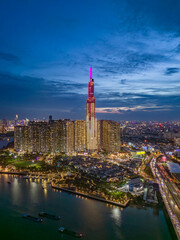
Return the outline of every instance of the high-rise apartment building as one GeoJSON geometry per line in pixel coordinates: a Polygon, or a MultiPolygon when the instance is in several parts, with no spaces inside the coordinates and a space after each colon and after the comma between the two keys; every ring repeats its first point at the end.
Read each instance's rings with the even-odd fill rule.
{"type": "Polygon", "coordinates": [[[75,131],[74,126],[74,122],[72,121],[67,121],[66,126],[66,135],[67,133],[66,141],[66,145],[65,143],[66,147],[66,151],[67,153],[71,152],[70,153],[74,152],[74,147],[75,137],[74,135],[75,131]]]}
{"type": "Polygon", "coordinates": [[[57,120],[49,122],[50,127],[51,131],[51,140],[52,152],[55,153],[66,152],[64,153],[73,152],[74,150],[74,122],[68,119],[64,119],[60,120],[57,120]]]}
{"type": "Polygon", "coordinates": [[[86,122],[83,120],[77,120],[74,122],[75,132],[75,151],[78,152],[85,151],[86,149],[86,122]]]}
{"type": "Polygon", "coordinates": [[[51,151],[50,146],[51,146],[50,141],[50,129],[47,122],[31,122],[30,121],[29,126],[16,126],[15,129],[15,149],[20,150],[23,152],[27,152],[31,153],[35,152],[42,153],[49,152],[51,151]]]}
{"type": "Polygon", "coordinates": [[[31,122],[30,121],[29,126],[30,147],[29,147],[31,152],[37,152],[42,153],[49,152],[51,151],[50,146],[50,131],[49,126],[47,122],[31,122]]]}
{"type": "Polygon", "coordinates": [[[16,150],[20,150],[23,151],[24,147],[24,140],[23,127],[21,126],[17,126],[19,127],[15,127],[14,136],[14,145],[16,150]]]}
{"type": "Polygon", "coordinates": [[[100,120],[99,123],[99,135],[100,149],[101,149],[107,152],[119,152],[120,150],[120,143],[121,145],[120,136],[120,124],[114,121],[110,120],[100,120]]]}

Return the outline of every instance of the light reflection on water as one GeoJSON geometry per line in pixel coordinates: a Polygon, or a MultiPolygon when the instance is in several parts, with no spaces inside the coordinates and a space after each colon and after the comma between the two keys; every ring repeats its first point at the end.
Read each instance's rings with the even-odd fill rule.
{"type": "Polygon", "coordinates": [[[39,198],[38,194],[39,196],[38,185],[36,183],[31,181],[30,186],[30,196],[31,200],[33,203],[37,203],[38,201],[38,196],[39,198]]]}
{"type": "Polygon", "coordinates": [[[115,230],[117,237],[118,235],[118,239],[124,240],[125,239],[123,234],[121,230],[120,232],[120,228],[122,223],[122,219],[121,208],[119,207],[113,206],[113,208],[111,210],[111,216],[113,221],[115,225],[115,227],[114,232],[115,230]]]}
{"type": "Polygon", "coordinates": [[[120,227],[121,225],[121,211],[119,207],[114,207],[111,211],[112,214],[111,215],[115,223],[120,227]]]}
{"type": "Polygon", "coordinates": [[[12,203],[15,205],[20,203],[22,198],[21,193],[22,195],[22,190],[19,183],[17,178],[16,178],[10,183],[14,186],[11,188],[12,192],[12,203]]]}

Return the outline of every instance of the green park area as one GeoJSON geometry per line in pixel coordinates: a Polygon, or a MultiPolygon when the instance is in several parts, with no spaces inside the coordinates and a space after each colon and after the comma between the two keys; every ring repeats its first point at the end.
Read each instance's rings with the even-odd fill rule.
{"type": "Polygon", "coordinates": [[[28,155],[19,156],[16,154],[10,152],[6,150],[7,151],[0,151],[0,164],[2,168],[6,168],[7,166],[9,169],[26,170],[32,170],[36,171],[40,170],[44,170],[44,169],[46,165],[44,161],[39,161],[37,158],[37,156],[32,154],[30,155],[26,154],[28,155]]]}
{"type": "Polygon", "coordinates": [[[43,162],[38,161],[34,163],[35,162],[30,161],[26,161],[20,160],[22,161],[17,161],[13,163],[13,167],[14,166],[18,169],[28,169],[32,168],[41,169],[43,165],[43,162]]]}

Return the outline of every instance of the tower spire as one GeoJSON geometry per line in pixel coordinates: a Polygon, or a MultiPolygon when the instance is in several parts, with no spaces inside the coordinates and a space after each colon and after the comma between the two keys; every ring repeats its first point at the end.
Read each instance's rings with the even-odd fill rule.
{"type": "Polygon", "coordinates": [[[90,79],[92,79],[92,67],[90,67],[90,79]]]}

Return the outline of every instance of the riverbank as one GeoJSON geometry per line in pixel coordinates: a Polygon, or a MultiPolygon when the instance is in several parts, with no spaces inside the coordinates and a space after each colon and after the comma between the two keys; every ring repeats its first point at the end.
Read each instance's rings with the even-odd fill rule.
{"type": "Polygon", "coordinates": [[[127,207],[127,206],[130,201],[131,200],[127,200],[124,204],[122,203],[115,202],[98,197],[94,196],[93,196],[86,194],[75,191],[65,188],[60,187],[56,185],[51,184],[52,188],[64,191],[77,195],[81,196],[95,200],[96,200],[110,204],[122,207],[125,207],[123,208],[127,207]]]}
{"type": "MultiPolygon", "coordinates": [[[[130,201],[131,200],[127,200],[124,204],[122,203],[115,202],[98,197],[94,196],[93,196],[86,194],[78,192],[65,188],[60,187],[56,185],[55,184],[54,186],[52,182],[51,185],[52,188],[64,191],[77,195],[92,199],[96,200],[110,204],[122,207],[127,207],[127,206],[130,201]]],[[[28,172],[11,172],[5,171],[7,172],[1,171],[0,170],[0,174],[7,174],[14,175],[25,176],[29,174],[28,172]]]]}
{"type": "Polygon", "coordinates": [[[7,172],[3,171],[0,171],[0,174],[6,174],[13,175],[17,175],[24,176],[29,174],[26,172],[13,172],[5,171],[7,172]]]}
{"type": "MultiPolygon", "coordinates": [[[[59,187],[58,185],[54,185],[51,181],[51,184],[52,188],[57,189],[71,193],[77,195],[81,196],[95,200],[103,202],[114,205],[119,206],[124,208],[127,207],[127,206],[130,201],[129,199],[124,203],[116,202],[109,200],[107,200],[103,198],[97,196],[93,196],[83,193],[74,191],[70,189],[59,187]]],[[[19,172],[15,171],[17,172],[7,171],[0,171],[0,174],[6,174],[15,175],[24,176],[33,174],[34,173],[26,172],[19,172]]],[[[45,178],[45,179],[49,177],[46,174],[42,173],[40,174],[39,175],[38,173],[39,177],[45,178]],[[42,176],[43,175],[45,176],[42,176]]],[[[32,178],[34,177],[32,176],[31,176],[32,178]]],[[[37,173],[36,175],[37,176],[37,173]]],[[[51,179],[52,181],[52,178],[51,179]]]]}

